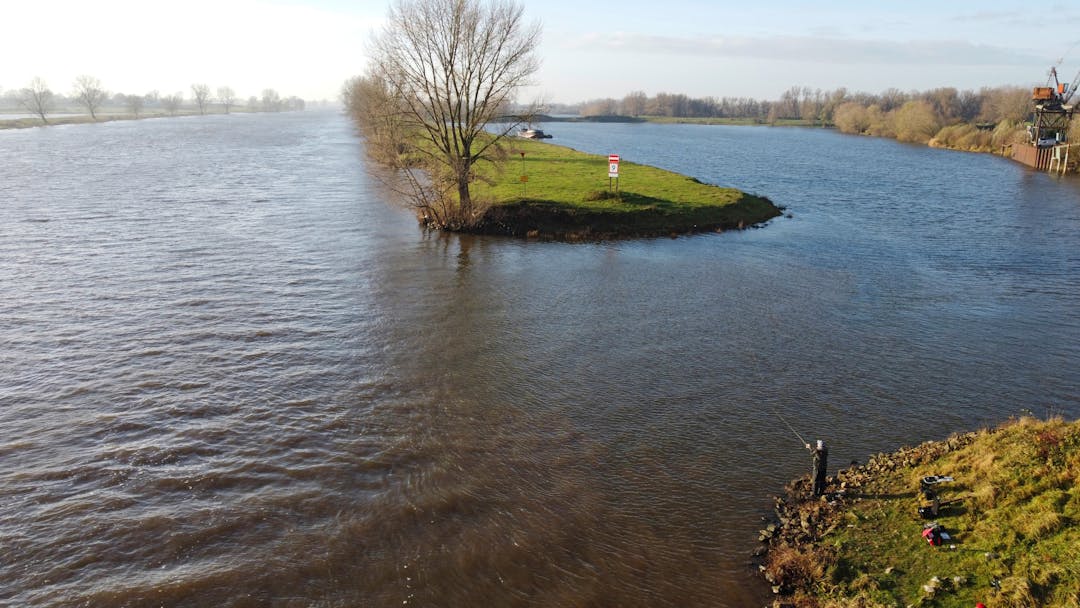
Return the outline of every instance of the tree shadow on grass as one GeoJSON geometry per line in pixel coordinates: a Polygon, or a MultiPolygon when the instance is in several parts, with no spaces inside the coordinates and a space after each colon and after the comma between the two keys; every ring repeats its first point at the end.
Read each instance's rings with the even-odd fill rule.
{"type": "Polygon", "coordinates": [[[620,191],[618,197],[619,201],[624,204],[636,207],[669,208],[673,205],[671,202],[651,197],[628,191],[620,191]]]}

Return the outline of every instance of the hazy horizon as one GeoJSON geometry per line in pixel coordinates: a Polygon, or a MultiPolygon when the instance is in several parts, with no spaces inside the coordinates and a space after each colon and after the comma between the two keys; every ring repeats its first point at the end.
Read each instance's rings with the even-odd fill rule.
{"type": "MultiPolygon", "coordinates": [[[[619,98],[632,91],[682,93],[694,97],[748,97],[774,100],[792,85],[875,93],[888,89],[923,90],[947,86],[964,89],[1011,85],[1030,86],[1045,82],[1048,69],[1059,62],[1060,79],[1069,82],[1080,68],[1080,7],[1050,6],[1033,15],[1029,4],[1013,1],[906,2],[902,5],[874,5],[845,1],[810,7],[792,0],[760,4],[674,0],[661,5],[636,1],[585,4],[555,0],[524,3],[526,17],[542,22],[541,69],[520,99],[570,104],[606,97],[619,98]]],[[[267,88],[311,101],[336,100],[344,80],[365,71],[365,45],[383,21],[389,2],[333,0],[193,0],[171,6],[167,17],[146,10],[146,4],[132,0],[108,0],[91,5],[71,0],[51,2],[45,28],[24,27],[42,21],[41,9],[22,2],[5,7],[6,25],[0,28],[0,54],[11,59],[0,68],[0,91],[23,88],[35,77],[42,77],[55,92],[67,94],[78,74],[94,75],[112,93],[182,92],[188,97],[193,83],[231,87],[242,100],[267,88]]]]}

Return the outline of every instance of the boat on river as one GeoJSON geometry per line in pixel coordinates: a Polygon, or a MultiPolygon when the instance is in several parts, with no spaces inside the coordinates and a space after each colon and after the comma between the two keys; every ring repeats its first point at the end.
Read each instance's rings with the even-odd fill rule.
{"type": "Polygon", "coordinates": [[[522,129],[518,134],[520,137],[532,139],[544,139],[551,138],[554,136],[547,134],[542,130],[538,129],[530,129],[522,129]]]}

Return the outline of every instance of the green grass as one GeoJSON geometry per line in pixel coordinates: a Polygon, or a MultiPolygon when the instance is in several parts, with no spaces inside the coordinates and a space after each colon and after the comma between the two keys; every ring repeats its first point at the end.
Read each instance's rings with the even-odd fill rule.
{"type": "Polygon", "coordinates": [[[519,139],[510,140],[510,160],[503,165],[501,173],[488,174],[492,184],[474,183],[473,197],[494,202],[493,214],[514,218],[523,232],[533,230],[551,234],[588,232],[592,234],[645,235],[687,232],[753,225],[779,215],[779,210],[765,198],[744,193],[736,189],[713,186],[680,174],[623,160],[620,164],[618,194],[614,190],[614,182],[609,186],[607,157],[588,154],[548,143],[519,139]],[[522,173],[529,178],[524,188],[520,180],[522,173]],[[520,155],[525,152],[524,167],[520,155]]]}
{"type": "Polygon", "coordinates": [[[979,600],[992,607],[1079,607],[1080,598],[1080,491],[1075,484],[1080,471],[1080,422],[1045,421],[1023,418],[992,431],[980,431],[969,446],[883,474],[858,490],[863,498],[849,504],[837,529],[821,538],[820,549],[835,554],[816,590],[823,606],[922,606],[969,608],[979,600]],[[924,520],[918,517],[918,479],[934,474],[952,476],[956,479],[941,492],[942,499],[962,498],[960,502],[944,507],[937,520],[953,537],[953,546],[930,547],[920,536],[924,520]],[[923,589],[936,576],[942,583],[933,595],[923,589]]]}

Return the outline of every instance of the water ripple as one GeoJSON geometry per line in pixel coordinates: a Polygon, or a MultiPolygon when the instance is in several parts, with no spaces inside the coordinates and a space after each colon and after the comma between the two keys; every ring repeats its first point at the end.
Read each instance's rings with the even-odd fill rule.
{"type": "Polygon", "coordinates": [[[560,125],[559,141],[766,194],[795,214],[761,230],[677,239],[573,245],[427,234],[364,170],[359,143],[342,116],[308,113],[166,119],[0,132],[0,430],[0,604],[41,606],[270,605],[744,606],[764,604],[769,593],[745,564],[770,495],[808,467],[804,452],[776,411],[807,435],[828,437],[837,462],[1005,418],[1026,409],[1080,416],[1080,256],[1080,187],[994,159],[809,130],[640,125],[560,125]]]}

